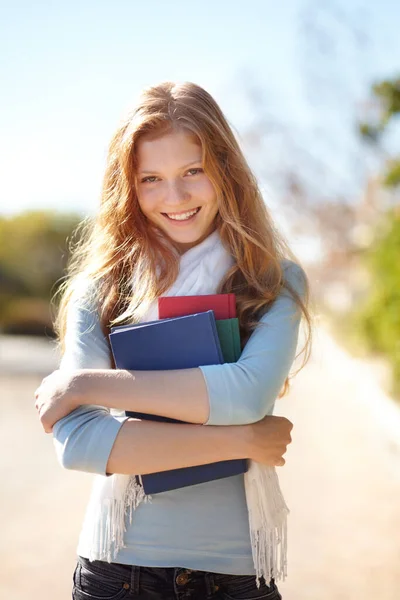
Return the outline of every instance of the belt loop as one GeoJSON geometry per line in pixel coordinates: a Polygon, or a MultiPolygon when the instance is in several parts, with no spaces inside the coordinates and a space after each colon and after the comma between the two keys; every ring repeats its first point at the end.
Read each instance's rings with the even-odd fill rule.
{"type": "Polygon", "coordinates": [[[131,594],[136,595],[140,594],[139,593],[140,581],[140,566],[134,565],[132,566],[131,575],[131,583],[130,581],[131,589],[131,594]]]}

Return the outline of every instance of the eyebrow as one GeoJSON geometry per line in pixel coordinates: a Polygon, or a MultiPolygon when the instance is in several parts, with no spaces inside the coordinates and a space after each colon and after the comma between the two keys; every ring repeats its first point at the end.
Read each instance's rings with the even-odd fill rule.
{"type": "MultiPolygon", "coordinates": [[[[198,159],[196,160],[191,162],[179,168],[183,169],[195,164],[203,162],[202,161],[202,159],[198,159]]],[[[154,174],[158,172],[155,170],[151,171],[147,171],[143,170],[138,173],[139,175],[150,174],[154,174]]]]}

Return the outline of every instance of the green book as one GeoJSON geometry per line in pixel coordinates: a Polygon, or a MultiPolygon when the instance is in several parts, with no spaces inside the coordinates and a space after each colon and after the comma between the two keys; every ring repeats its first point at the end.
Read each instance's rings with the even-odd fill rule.
{"type": "Polygon", "coordinates": [[[222,352],[224,358],[224,362],[230,363],[235,362],[238,360],[241,354],[241,348],[239,326],[238,318],[232,318],[230,319],[216,320],[216,326],[222,352]]]}

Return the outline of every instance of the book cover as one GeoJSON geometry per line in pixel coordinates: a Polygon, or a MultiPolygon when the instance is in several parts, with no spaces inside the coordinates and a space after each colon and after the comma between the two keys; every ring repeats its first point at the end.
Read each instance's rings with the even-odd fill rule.
{"type": "Polygon", "coordinates": [[[159,318],[164,319],[192,314],[209,310],[214,310],[215,320],[236,318],[236,299],[233,293],[227,294],[220,294],[189,296],[173,296],[159,297],[158,302],[159,318]]]}
{"type": "MultiPolygon", "coordinates": [[[[208,364],[221,364],[224,360],[222,353],[213,310],[201,313],[147,323],[113,327],[109,337],[115,362],[117,368],[132,370],[158,370],[190,368],[208,364]]],[[[146,494],[153,494],[243,473],[247,470],[247,459],[225,461],[150,474],[142,475],[143,486],[146,494]]],[[[126,411],[127,416],[149,420],[182,423],[181,421],[155,415],[126,411]]]]}
{"type": "MultiPolygon", "coordinates": [[[[240,356],[241,352],[241,345],[238,318],[232,319],[216,320],[216,327],[223,358],[223,362],[236,362],[240,356]]],[[[111,327],[111,332],[124,331],[143,326],[141,324],[129,324],[125,325],[111,327]]],[[[152,321],[145,324],[147,326],[160,321],[152,321]]],[[[164,420],[164,417],[160,417],[160,420],[164,420]]]]}
{"type": "Polygon", "coordinates": [[[217,364],[223,363],[223,357],[219,341],[214,315],[212,309],[205,312],[169,319],[114,328],[109,337],[116,366],[121,369],[134,370],[165,370],[191,368],[202,365],[217,364]]]}
{"type": "Polygon", "coordinates": [[[216,323],[217,330],[222,352],[224,358],[224,362],[229,363],[235,362],[240,358],[241,352],[241,346],[239,324],[237,317],[232,319],[217,320],[216,323]]]}
{"type": "MultiPolygon", "coordinates": [[[[118,326],[112,327],[109,337],[116,367],[120,369],[135,370],[167,370],[196,367],[207,364],[222,364],[224,360],[220,344],[214,316],[212,310],[203,313],[170,319],[118,326]],[[168,352],[169,344],[173,345],[175,352],[168,352]],[[137,331],[133,336],[127,333],[133,330],[137,331]],[[193,339],[198,340],[194,348],[193,339]],[[169,325],[165,323],[173,321],[169,325]]],[[[183,421],[163,416],[131,411],[126,411],[126,415],[133,418],[151,420],[161,422],[182,423],[183,421]]]]}

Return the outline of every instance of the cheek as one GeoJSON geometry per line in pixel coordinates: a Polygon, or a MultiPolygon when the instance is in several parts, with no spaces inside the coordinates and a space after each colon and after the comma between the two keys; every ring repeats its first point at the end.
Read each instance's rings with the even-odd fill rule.
{"type": "Polygon", "coordinates": [[[209,211],[214,216],[216,216],[218,212],[219,208],[218,207],[218,202],[217,195],[211,183],[212,182],[208,182],[207,189],[206,193],[207,193],[208,200],[207,202],[209,211]]]}
{"type": "Polygon", "coordinates": [[[138,196],[138,202],[141,209],[143,213],[147,216],[152,213],[155,209],[156,205],[156,196],[151,193],[151,189],[146,191],[142,191],[138,196]]]}
{"type": "Polygon", "coordinates": [[[217,197],[213,186],[209,180],[205,179],[198,183],[197,194],[202,197],[202,199],[208,203],[213,204],[213,203],[217,204],[217,197]]]}

